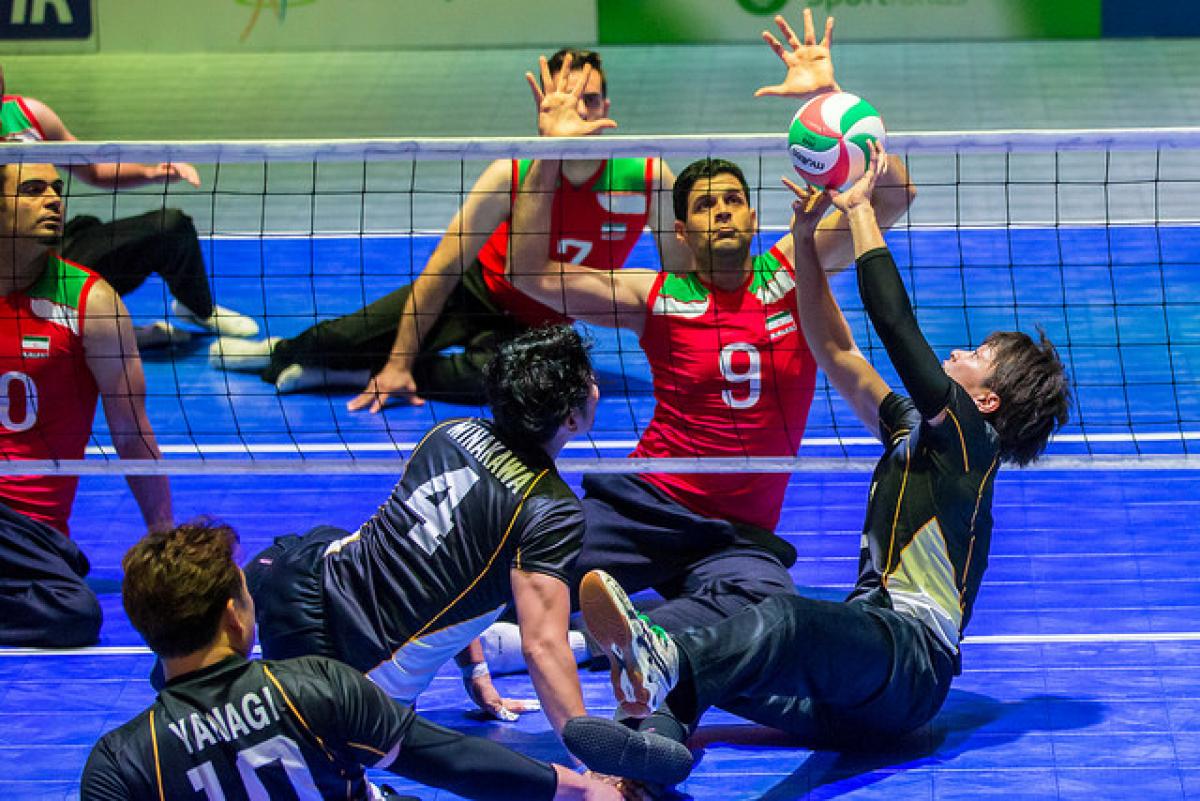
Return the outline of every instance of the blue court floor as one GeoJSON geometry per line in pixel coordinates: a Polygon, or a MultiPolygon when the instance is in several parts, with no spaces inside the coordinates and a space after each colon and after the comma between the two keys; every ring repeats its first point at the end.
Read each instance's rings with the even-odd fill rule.
{"type": "MultiPolygon", "coordinates": [[[[1200,797],[1200,497],[1196,473],[1183,470],[1008,470],[996,482],[994,552],[964,648],[964,670],[939,717],[884,753],[846,754],[806,751],[779,735],[714,711],[693,742],[703,759],[680,791],[697,799],[1098,799],[1123,797],[1167,800],[1200,797]]],[[[927,333],[937,351],[978,343],[991,328],[1045,326],[1070,363],[1080,399],[1077,420],[1054,447],[1055,454],[1194,454],[1200,442],[1200,228],[1128,227],[1106,231],[1067,228],[1000,231],[904,231],[891,239],[927,333]]],[[[151,661],[119,608],[120,555],[140,534],[136,505],[118,477],[83,478],[71,527],[95,567],[91,580],[105,607],[102,646],[75,655],[0,651],[0,798],[71,798],[91,744],[103,733],[135,715],[154,698],[147,679],[151,661]]],[[[372,454],[394,442],[402,453],[435,420],[479,410],[435,404],[419,409],[396,407],[377,417],[346,413],[347,392],[281,397],[254,376],[218,373],[206,366],[207,339],[174,354],[147,354],[151,417],[169,456],[203,454],[214,459],[347,458],[320,447],[372,454]]],[[[317,319],[346,311],[407,279],[432,242],[403,239],[215,242],[209,255],[219,302],[262,318],[264,297],[291,316],[269,318],[270,334],[291,334],[317,319]],[[365,280],[361,264],[391,266],[365,280]]],[[[172,481],[178,519],[211,514],[238,528],[247,558],[276,536],[327,523],[354,529],[383,501],[397,476],[316,474],[179,476],[172,481]]],[[[829,599],[842,598],[853,582],[869,475],[854,470],[795,474],[779,530],[801,554],[792,574],[801,592],[829,599]]],[[[622,455],[650,414],[648,373],[633,340],[597,332],[597,353],[605,398],[593,438],[568,455],[622,455]]],[[[544,719],[534,714],[513,725],[476,721],[455,676],[447,672],[419,702],[423,713],[443,724],[495,739],[548,760],[566,758],[544,719]]],[[[840,402],[819,387],[803,455],[839,457],[878,453],[840,402]]],[[[867,334],[850,273],[834,282],[863,349],[882,367],[887,358],[867,334]]],[[[162,315],[163,287],[152,281],[128,299],[132,313],[142,322],[162,315]]],[[[606,672],[582,676],[590,711],[607,715],[613,708],[606,672]]],[[[502,693],[530,696],[527,676],[499,679],[502,693]]],[[[389,779],[396,788],[422,799],[453,797],[389,779]]]]}

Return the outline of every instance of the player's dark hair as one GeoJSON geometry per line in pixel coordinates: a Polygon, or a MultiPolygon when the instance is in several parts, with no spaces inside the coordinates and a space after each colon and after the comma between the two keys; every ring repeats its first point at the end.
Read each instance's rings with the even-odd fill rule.
{"type": "Polygon", "coordinates": [[[564,324],[534,329],[502,345],[485,370],[486,391],[495,422],[500,429],[519,440],[543,444],[549,441],[569,415],[585,406],[594,380],[589,352],[591,347],[572,326],[564,324]]]}
{"type": "Polygon", "coordinates": [[[1053,344],[1039,328],[1039,343],[1023,332],[994,332],[981,343],[992,348],[994,369],[987,385],[1000,399],[1000,406],[987,417],[999,434],[1001,459],[1023,466],[1035,461],[1044,450],[1052,434],[1068,422],[1070,409],[1070,388],[1065,369],[1053,344]]]}
{"type": "Polygon", "coordinates": [[[673,190],[673,208],[676,220],[681,221],[686,220],[688,211],[688,197],[696,182],[701,179],[711,179],[720,174],[732,174],[739,182],[749,200],[750,189],[742,170],[737,164],[724,159],[704,158],[689,164],[676,179],[673,190]]]}
{"type": "Polygon", "coordinates": [[[229,599],[241,599],[242,579],[235,558],[238,537],[230,526],[204,521],[194,521],[166,531],[149,533],[128,550],[122,561],[124,572],[122,595],[124,608],[133,626],[157,655],[169,658],[190,654],[210,644],[216,637],[222,615],[229,599]]]}
{"type": "Polygon", "coordinates": [[[570,55],[572,59],[572,70],[579,70],[588,65],[600,75],[602,83],[602,93],[607,98],[607,81],[600,54],[590,50],[572,48],[561,48],[549,58],[547,63],[552,76],[560,71],[566,55],[570,55]]]}

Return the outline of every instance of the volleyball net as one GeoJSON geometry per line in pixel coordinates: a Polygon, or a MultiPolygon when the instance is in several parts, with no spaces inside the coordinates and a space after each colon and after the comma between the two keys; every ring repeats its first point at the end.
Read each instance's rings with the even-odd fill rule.
{"type": "MultiPolygon", "coordinates": [[[[927,133],[890,135],[889,151],[905,159],[918,199],[887,235],[923,330],[937,354],[979,344],[992,330],[1044,330],[1059,348],[1074,386],[1073,422],[1050,443],[1046,467],[1195,467],[1200,449],[1200,129],[1154,130],[927,133]]],[[[5,162],[69,164],[191,162],[201,171],[201,188],[178,184],[124,191],[98,190],[65,173],[67,216],[91,215],[105,221],[169,207],[190,216],[200,236],[214,301],[257,319],[263,337],[292,337],[321,321],[352,313],[416,278],[483,169],[494,159],[550,158],[589,159],[663,157],[677,173],[692,160],[709,156],[735,160],[745,171],[761,227],[759,251],[787,232],[792,197],[779,178],[792,175],[782,135],[737,136],[595,137],[584,140],[496,139],[145,143],[46,143],[5,145],[5,162]]],[[[0,473],[57,472],[71,473],[394,472],[429,427],[446,418],[487,413],[478,406],[435,402],[415,408],[396,401],[381,415],[348,412],[345,402],[362,388],[349,385],[285,394],[256,374],[213,369],[208,358],[212,339],[196,329],[190,342],[144,351],[148,409],[164,460],[145,462],[118,460],[101,413],[84,459],[25,462],[2,454],[0,473]]],[[[701,452],[651,464],[625,458],[652,416],[654,403],[649,367],[633,335],[592,328],[603,399],[592,434],[564,450],[560,466],[576,471],[687,470],[854,470],[872,465],[880,447],[820,375],[802,446],[796,457],[709,458],[701,452]]],[[[866,317],[849,268],[830,281],[861,348],[889,383],[901,387],[866,317]]],[[[137,325],[163,319],[178,325],[166,284],[153,277],[124,299],[137,325]]],[[[19,428],[31,409],[27,382],[10,370],[0,388],[0,425],[19,428]]],[[[664,196],[626,266],[658,267],[654,230],[672,236],[671,198],[664,196]]]]}

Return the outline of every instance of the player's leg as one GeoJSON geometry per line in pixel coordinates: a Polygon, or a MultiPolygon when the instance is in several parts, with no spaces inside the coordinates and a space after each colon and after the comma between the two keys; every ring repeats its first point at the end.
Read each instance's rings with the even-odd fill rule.
{"type": "Polygon", "coordinates": [[[0,503],[0,645],[32,647],[83,647],[97,642],[102,620],[101,610],[97,597],[83,580],[89,570],[88,561],[73,540],[48,526],[18,513],[0,503]]]}
{"type": "Polygon", "coordinates": [[[787,569],[776,556],[758,547],[735,545],[707,555],[694,563],[676,579],[655,587],[668,601],[648,613],[653,622],[671,633],[681,632],[690,627],[712,625],[739,612],[746,607],[778,594],[795,594],[795,585],[787,569]]]}
{"type": "Polygon", "coordinates": [[[249,337],[258,333],[258,324],[244,315],[214,304],[207,272],[195,227],[190,217],[177,209],[167,208],[104,223],[93,217],[80,217],[72,219],[64,232],[63,255],[92,269],[107,280],[120,295],[126,295],[141,285],[150,274],[159,272],[175,300],[174,311],[178,316],[211,332],[226,336],[249,337]]]}

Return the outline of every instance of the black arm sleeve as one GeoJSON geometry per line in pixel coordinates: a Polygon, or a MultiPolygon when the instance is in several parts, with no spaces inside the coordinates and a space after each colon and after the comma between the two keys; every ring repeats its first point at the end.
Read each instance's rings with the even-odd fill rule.
{"type": "Polygon", "coordinates": [[[919,328],[906,291],[893,258],[886,247],[866,252],[856,260],[859,291],[866,311],[900,378],[923,418],[928,419],[936,416],[945,409],[950,399],[952,383],[919,328]]]}
{"type": "Polygon", "coordinates": [[[406,736],[397,759],[386,770],[430,786],[446,789],[466,798],[484,801],[519,798],[525,801],[551,800],[557,791],[557,775],[550,765],[517,753],[499,744],[480,738],[470,737],[432,723],[418,716],[406,736]]]}

